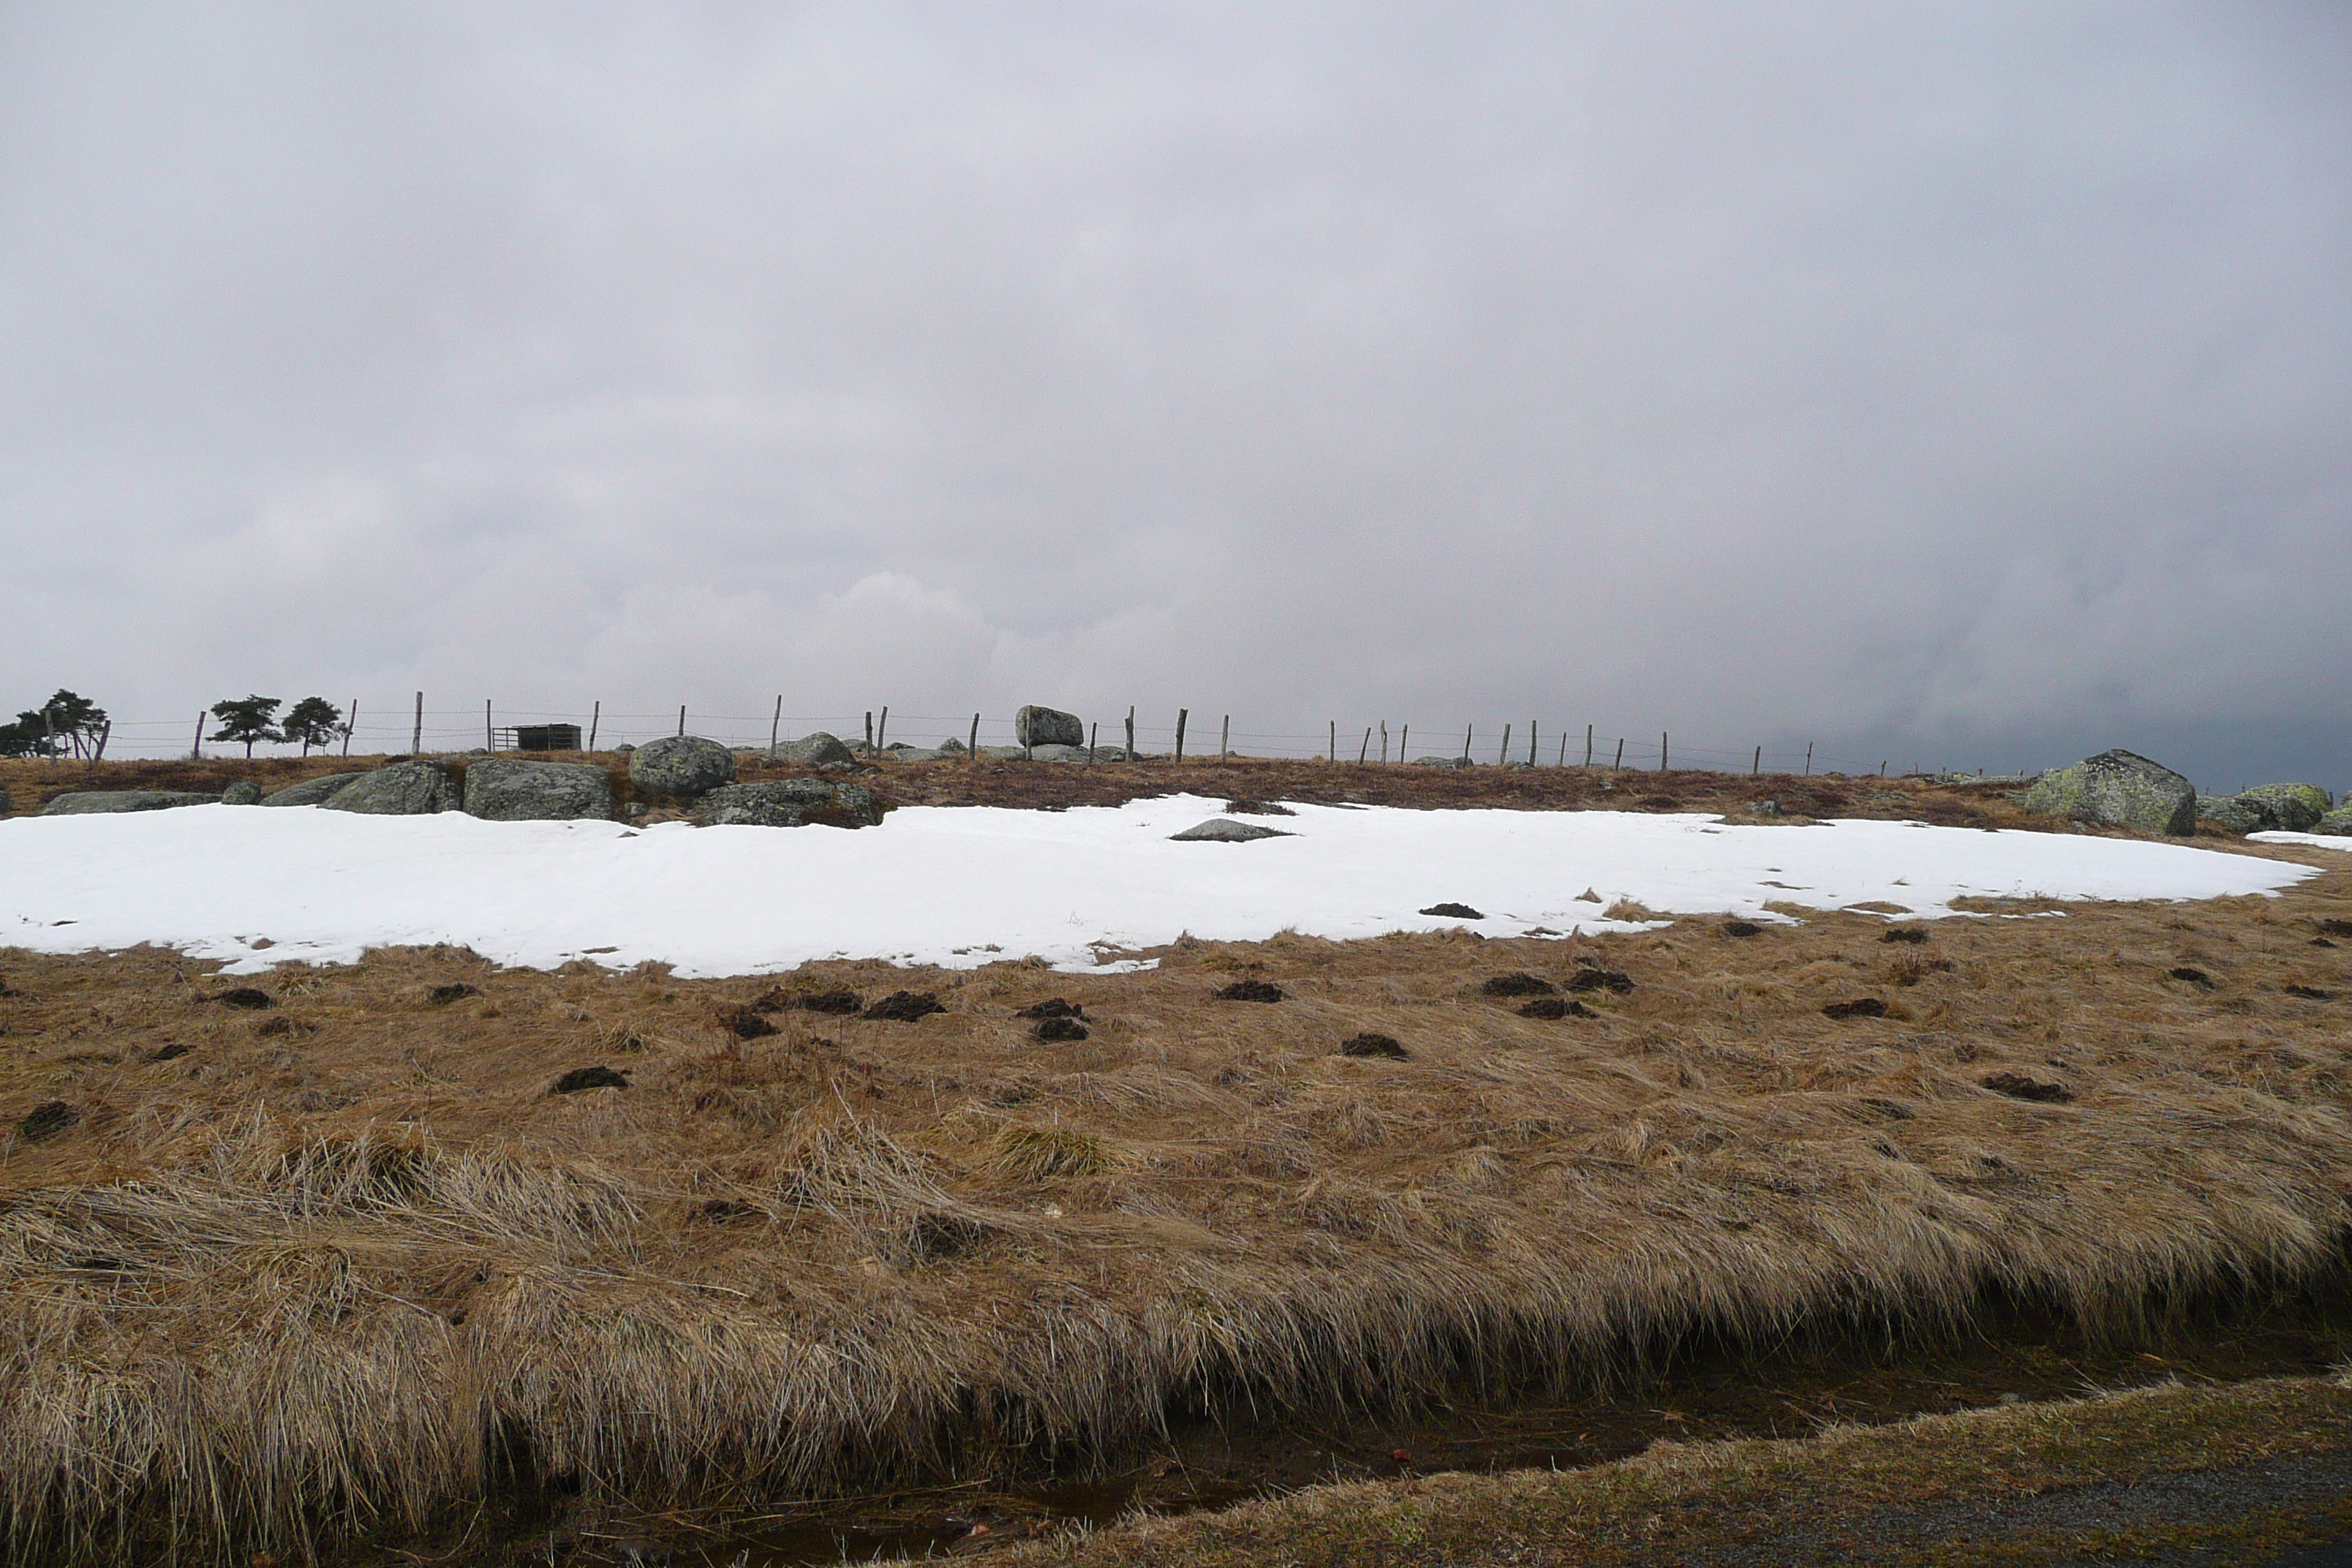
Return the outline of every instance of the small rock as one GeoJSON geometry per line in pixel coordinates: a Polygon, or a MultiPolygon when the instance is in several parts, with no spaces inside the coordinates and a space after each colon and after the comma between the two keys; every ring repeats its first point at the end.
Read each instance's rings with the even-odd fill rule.
{"type": "Polygon", "coordinates": [[[1171,841],[1240,843],[1293,835],[1256,824],[1238,821],[1225,816],[1204,821],[1193,826],[1170,836],[1171,841]]]}
{"type": "Polygon", "coordinates": [[[1882,1000],[1872,996],[1852,1000],[1836,1002],[1825,1005],[1821,1010],[1823,1016],[1834,1020],[1846,1020],[1855,1018],[1884,1018],[1887,1013],[1887,1005],[1882,1000]]]}
{"type": "Polygon", "coordinates": [[[607,1066],[601,1064],[572,1069],[562,1075],[551,1087],[550,1092],[553,1094],[569,1094],[594,1089],[626,1089],[630,1087],[625,1071],[617,1071],[607,1066]]]}
{"type": "Polygon", "coordinates": [[[1339,1047],[1339,1054],[1353,1058],[1402,1060],[1409,1059],[1409,1053],[1395,1038],[1382,1034],[1368,1032],[1355,1035],[1339,1047]]]}
{"type": "Polygon", "coordinates": [[[1286,1001],[1286,993],[1274,984],[1255,980],[1241,980],[1213,992],[1213,999],[1270,1004],[1286,1001]]]}
{"type": "Polygon", "coordinates": [[[725,745],[700,736],[682,735],[659,738],[640,747],[628,760],[630,783],[638,793],[653,798],[692,801],[722,785],[731,783],[737,774],[734,755],[725,745]]]}
{"type": "Polygon", "coordinates": [[[270,793],[258,803],[267,806],[300,806],[320,805],[341,789],[367,774],[355,772],[326,775],[303,781],[270,793]]]}
{"type": "Polygon", "coordinates": [[[373,815],[424,815],[459,809],[461,803],[460,790],[442,763],[412,761],[389,764],[359,776],[320,802],[320,809],[373,815]]]}
{"type": "Polygon", "coordinates": [[[842,741],[829,732],[819,731],[782,743],[777,750],[778,759],[805,765],[819,765],[826,763],[854,763],[856,760],[855,752],[842,741]]]}
{"type": "Polygon", "coordinates": [[[76,1109],[61,1100],[54,1100],[37,1106],[20,1120],[17,1130],[19,1137],[28,1142],[38,1142],[65,1131],[79,1121],[80,1114],[76,1109]]]}
{"type": "Polygon", "coordinates": [[[1457,769],[1472,767],[1474,763],[1468,757],[1451,757],[1423,756],[1413,760],[1413,765],[1430,767],[1457,769]]]}
{"type": "Polygon", "coordinates": [[[1019,709],[1014,716],[1014,736],[1017,743],[1029,748],[1050,745],[1083,748],[1086,739],[1083,721],[1076,714],[1029,704],[1019,709]]]}
{"type": "Polygon", "coordinates": [[[1465,904],[1449,901],[1441,902],[1421,910],[1419,913],[1425,917],[1446,919],[1479,921],[1486,918],[1482,912],[1465,904]]]}
{"type": "Polygon", "coordinates": [[[947,1009],[939,1003],[934,994],[899,990],[867,1007],[861,1016],[869,1020],[913,1022],[930,1015],[946,1013],[947,1009]]]}
{"type": "Polygon", "coordinates": [[[258,805],[264,796],[258,784],[249,780],[240,780],[231,784],[221,793],[221,804],[231,805],[258,805]]]}

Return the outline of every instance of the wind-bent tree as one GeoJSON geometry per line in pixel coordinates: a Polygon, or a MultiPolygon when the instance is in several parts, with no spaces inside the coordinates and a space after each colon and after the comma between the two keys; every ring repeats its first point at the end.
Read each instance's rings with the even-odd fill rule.
{"type": "Polygon", "coordinates": [[[222,727],[209,738],[213,741],[244,744],[248,761],[257,742],[283,742],[287,737],[275,726],[275,716],[281,700],[251,695],[243,700],[226,700],[213,705],[210,710],[222,727]]]}
{"type": "Polygon", "coordinates": [[[324,748],[341,735],[341,711],[325,700],[315,696],[299,700],[288,712],[281,726],[282,737],[288,741],[300,743],[304,757],[313,746],[324,748]]]}
{"type": "Polygon", "coordinates": [[[66,742],[54,733],[43,712],[37,710],[21,711],[14,721],[0,726],[0,757],[40,757],[54,756],[63,750],[66,742]]]}
{"type": "Polygon", "coordinates": [[[76,756],[92,755],[110,719],[106,711],[89,700],[65,689],[58,689],[39,710],[21,711],[13,722],[0,726],[0,756],[55,756],[69,750],[76,756]]]}

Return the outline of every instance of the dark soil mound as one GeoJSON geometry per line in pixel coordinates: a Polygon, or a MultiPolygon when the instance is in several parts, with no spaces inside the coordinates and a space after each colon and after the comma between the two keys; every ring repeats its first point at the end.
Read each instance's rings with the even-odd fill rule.
{"type": "Polygon", "coordinates": [[[2007,1096],[2029,1101],[2050,1103],[2062,1103],[2073,1100],[2073,1094],[2062,1085],[2040,1081],[2017,1074],[2004,1071],[1991,1075],[1982,1080],[1984,1088],[2007,1096]]]}
{"type": "Polygon", "coordinates": [[[931,1015],[947,1012],[932,993],[900,990],[865,1009],[861,1016],[869,1020],[912,1022],[931,1015]]]}
{"type": "Polygon", "coordinates": [[[773,1036],[779,1033],[778,1028],[752,1006],[740,1006],[721,1011],[718,1017],[719,1025],[739,1038],[746,1040],[773,1036]]]}
{"type": "Polygon", "coordinates": [[[188,1054],[190,1047],[180,1042],[171,1042],[161,1047],[152,1053],[149,1059],[153,1062],[164,1062],[176,1059],[188,1054]]]}
{"type": "Polygon", "coordinates": [[[2326,1002],[2334,1000],[2336,994],[2326,990],[2296,984],[2289,984],[2284,987],[2284,993],[2289,995],[2305,999],[2326,1002]]]}
{"type": "Polygon", "coordinates": [[[461,982],[434,986],[428,993],[428,1002],[435,1005],[445,1005],[480,994],[475,986],[461,982]]]}
{"type": "Polygon", "coordinates": [[[1747,938],[1760,934],[1763,928],[1755,922],[1736,920],[1725,922],[1721,929],[1726,936],[1735,938],[1747,938]]]}
{"type": "Polygon", "coordinates": [[[1922,926],[1905,926],[1888,930],[1879,939],[1882,943],[1894,944],[1922,944],[1929,941],[1929,932],[1922,926]]]}
{"type": "Polygon", "coordinates": [[[626,1089],[630,1086],[624,1073],[603,1064],[569,1070],[560,1077],[551,1088],[550,1093],[567,1094],[599,1088],[626,1089]]]}
{"type": "Polygon", "coordinates": [[[845,1016],[856,1014],[863,1010],[864,1005],[858,994],[844,988],[801,994],[783,1004],[798,1009],[824,1015],[845,1016]]]}
{"type": "Polygon", "coordinates": [[[1419,910],[1422,915],[1428,917],[1464,920],[1482,920],[1486,918],[1482,912],[1465,904],[1455,902],[1441,902],[1419,910]]]}
{"type": "Polygon", "coordinates": [[[1492,997],[1550,996],[1558,994],[1558,989],[1552,983],[1534,974],[1524,972],[1514,972],[1490,978],[1484,983],[1481,988],[1483,994],[1492,997]]]}
{"type": "Polygon", "coordinates": [[[1034,1038],[1041,1042],[1051,1043],[1081,1041],[1089,1037],[1089,1029],[1073,1016],[1049,1016],[1036,1024],[1031,1032],[1034,1038]]]}
{"type": "Polygon", "coordinates": [[[1064,1018],[1084,1019],[1084,1008],[1058,996],[1034,1005],[1016,1013],[1017,1017],[1032,1020],[1045,1020],[1064,1018]]]}
{"type": "Polygon", "coordinates": [[[1629,976],[1621,972],[1597,967],[1580,968],[1569,981],[1567,988],[1570,993],[1588,994],[1604,989],[1616,994],[1628,993],[1635,987],[1629,976]]]}
{"type": "Polygon", "coordinates": [[[265,992],[252,987],[236,987],[219,994],[209,999],[231,1008],[256,1010],[267,1009],[275,1005],[274,999],[265,992]]]}
{"type": "Polygon", "coordinates": [[[28,1142],[37,1142],[67,1131],[80,1120],[79,1112],[64,1101],[53,1100],[37,1107],[20,1121],[17,1131],[20,1137],[28,1142]]]}
{"type": "Polygon", "coordinates": [[[1339,1047],[1339,1054],[1348,1057],[1402,1060],[1409,1059],[1409,1053],[1395,1038],[1381,1034],[1367,1032],[1350,1037],[1339,1047]]]}
{"type": "Polygon", "coordinates": [[[2317,921],[2317,928],[2324,935],[2352,937],[2352,919],[2328,918],[2317,921]]]}
{"type": "Polygon", "coordinates": [[[1263,981],[1243,980],[1229,984],[1213,993],[1214,999],[1258,1003],[1278,1003],[1286,1000],[1286,994],[1276,985],[1263,981]]]}
{"type": "Polygon", "coordinates": [[[2210,975],[2200,969],[2184,966],[2172,968],[2168,973],[2171,978],[2206,989],[2213,989],[2215,984],[2210,975]]]}
{"type": "Polygon", "coordinates": [[[1557,996],[1548,996],[1528,1002],[1517,1010],[1520,1016],[1535,1019],[1556,1020],[1571,1017],[1587,1018],[1599,1016],[1580,1002],[1564,1000],[1557,996]]]}
{"type": "Polygon", "coordinates": [[[1887,1005],[1880,998],[1865,997],[1825,1005],[1821,1010],[1825,1016],[1837,1020],[1858,1018],[1884,1018],[1887,1013],[1887,1005]]]}

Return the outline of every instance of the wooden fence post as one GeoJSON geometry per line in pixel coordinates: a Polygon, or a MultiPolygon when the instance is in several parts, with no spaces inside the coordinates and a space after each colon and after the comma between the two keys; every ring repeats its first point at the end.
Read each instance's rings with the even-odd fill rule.
{"type": "Polygon", "coordinates": [[[1223,716],[1221,725],[1220,763],[1228,761],[1231,755],[1230,740],[1230,714],[1223,716]]]}
{"type": "Polygon", "coordinates": [[[1135,708],[1131,705],[1127,713],[1125,723],[1126,747],[1127,760],[1131,763],[1136,760],[1135,752],[1135,708]]]}
{"type": "Polygon", "coordinates": [[[1180,765],[1182,761],[1183,746],[1189,713],[1189,710],[1180,709],[1175,729],[1173,761],[1180,765]]]}
{"type": "Polygon", "coordinates": [[[1360,766],[1368,761],[1370,742],[1373,731],[1368,726],[1364,738],[1363,743],[1360,750],[1360,766]]]}
{"type": "Polygon", "coordinates": [[[1612,766],[1612,772],[1622,770],[1624,746],[1625,742],[1624,738],[1620,737],[1617,743],[1615,757],[1612,766]]]}
{"type": "Polygon", "coordinates": [[[1561,735],[1559,758],[1557,765],[1561,769],[1565,769],[1565,753],[1569,737],[1567,731],[1563,731],[1561,735]]]}
{"type": "Polygon", "coordinates": [[[594,700],[592,708],[592,721],[586,750],[592,753],[595,751],[601,719],[601,700],[594,700]]]}
{"type": "Polygon", "coordinates": [[[205,715],[201,710],[196,723],[194,737],[191,756],[192,760],[201,760],[201,749],[205,715]]]}
{"type": "Polygon", "coordinates": [[[485,733],[486,739],[485,751],[495,752],[494,730],[492,723],[492,711],[491,700],[485,700],[485,733]]]}
{"type": "Polygon", "coordinates": [[[877,748],[887,749],[887,728],[888,709],[886,704],[881,710],[880,717],[875,734],[875,742],[877,748]]]}
{"type": "Polygon", "coordinates": [[[679,737],[684,737],[686,731],[687,714],[688,710],[687,706],[682,704],[680,708],[677,732],[679,737]]]}
{"type": "Polygon", "coordinates": [[[971,720],[968,747],[968,762],[976,763],[979,756],[977,747],[978,731],[982,715],[976,711],[971,720]]]}
{"type": "Polygon", "coordinates": [[[1537,721],[1531,721],[1529,730],[1529,755],[1528,764],[1530,768],[1535,767],[1537,761],[1538,730],[1537,721]]]}
{"type": "Polygon", "coordinates": [[[1470,751],[1475,723],[1465,727],[1465,735],[1461,754],[1462,760],[1466,765],[1470,760],[1470,751]]]}
{"type": "Polygon", "coordinates": [[[1390,762],[1390,746],[1389,734],[1384,718],[1379,721],[1380,737],[1381,742],[1381,765],[1388,765],[1390,762]]]}
{"type": "Polygon", "coordinates": [[[767,760],[772,763],[775,761],[780,739],[781,710],[782,699],[780,693],[776,698],[772,722],[772,736],[767,760]]]}
{"type": "Polygon", "coordinates": [[[419,690],[415,695],[415,705],[412,738],[411,755],[421,754],[421,740],[424,694],[419,690]]]}
{"type": "Polygon", "coordinates": [[[1508,759],[1509,744],[1512,724],[1507,721],[1498,751],[1497,766],[1506,765],[1508,759]]]}
{"type": "Polygon", "coordinates": [[[869,758],[873,755],[875,735],[874,727],[874,715],[871,710],[864,712],[864,752],[869,758]]]}
{"type": "Polygon", "coordinates": [[[1408,722],[1401,726],[1398,751],[1398,761],[1401,765],[1408,761],[1410,722],[1408,722]]]}
{"type": "Polygon", "coordinates": [[[1328,721],[1328,752],[1327,755],[1329,762],[1336,763],[1336,719],[1328,721]]]}
{"type": "Polygon", "coordinates": [[[1756,748],[1751,768],[1751,777],[1760,776],[1760,744],[1756,748]]]}
{"type": "Polygon", "coordinates": [[[352,700],[343,725],[344,732],[342,739],[341,756],[348,758],[352,732],[355,729],[360,709],[359,700],[356,697],[352,700]]]}
{"type": "Polygon", "coordinates": [[[1587,743],[1586,747],[1584,766],[1589,768],[1592,765],[1594,730],[1593,724],[1588,723],[1587,743]]]}
{"type": "Polygon", "coordinates": [[[1804,765],[1804,776],[1810,776],[1810,766],[1814,748],[1814,742],[1809,741],[1806,751],[1804,765]]]}
{"type": "Polygon", "coordinates": [[[1667,771],[1668,763],[1668,737],[1666,731],[1662,731],[1661,744],[1661,760],[1658,770],[1662,772],[1667,771]]]}
{"type": "Polygon", "coordinates": [[[1087,764],[1090,768],[1095,763],[1097,744],[1098,738],[1098,722],[1090,724],[1087,746],[1087,764]]]}

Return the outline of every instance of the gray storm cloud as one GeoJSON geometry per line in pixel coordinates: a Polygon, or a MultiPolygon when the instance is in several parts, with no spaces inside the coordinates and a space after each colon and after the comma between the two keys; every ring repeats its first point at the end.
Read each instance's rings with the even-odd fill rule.
{"type": "Polygon", "coordinates": [[[698,711],[949,715],[1040,700],[1093,713],[1232,712],[1249,733],[1520,721],[1975,765],[2136,743],[2196,773],[2352,772],[2345,626],[2352,618],[2352,28],[2333,7],[1551,5],[1523,6],[23,6],[0,10],[0,509],[12,710],[63,683],[158,722],[246,689],[530,710],[698,711]]]}

